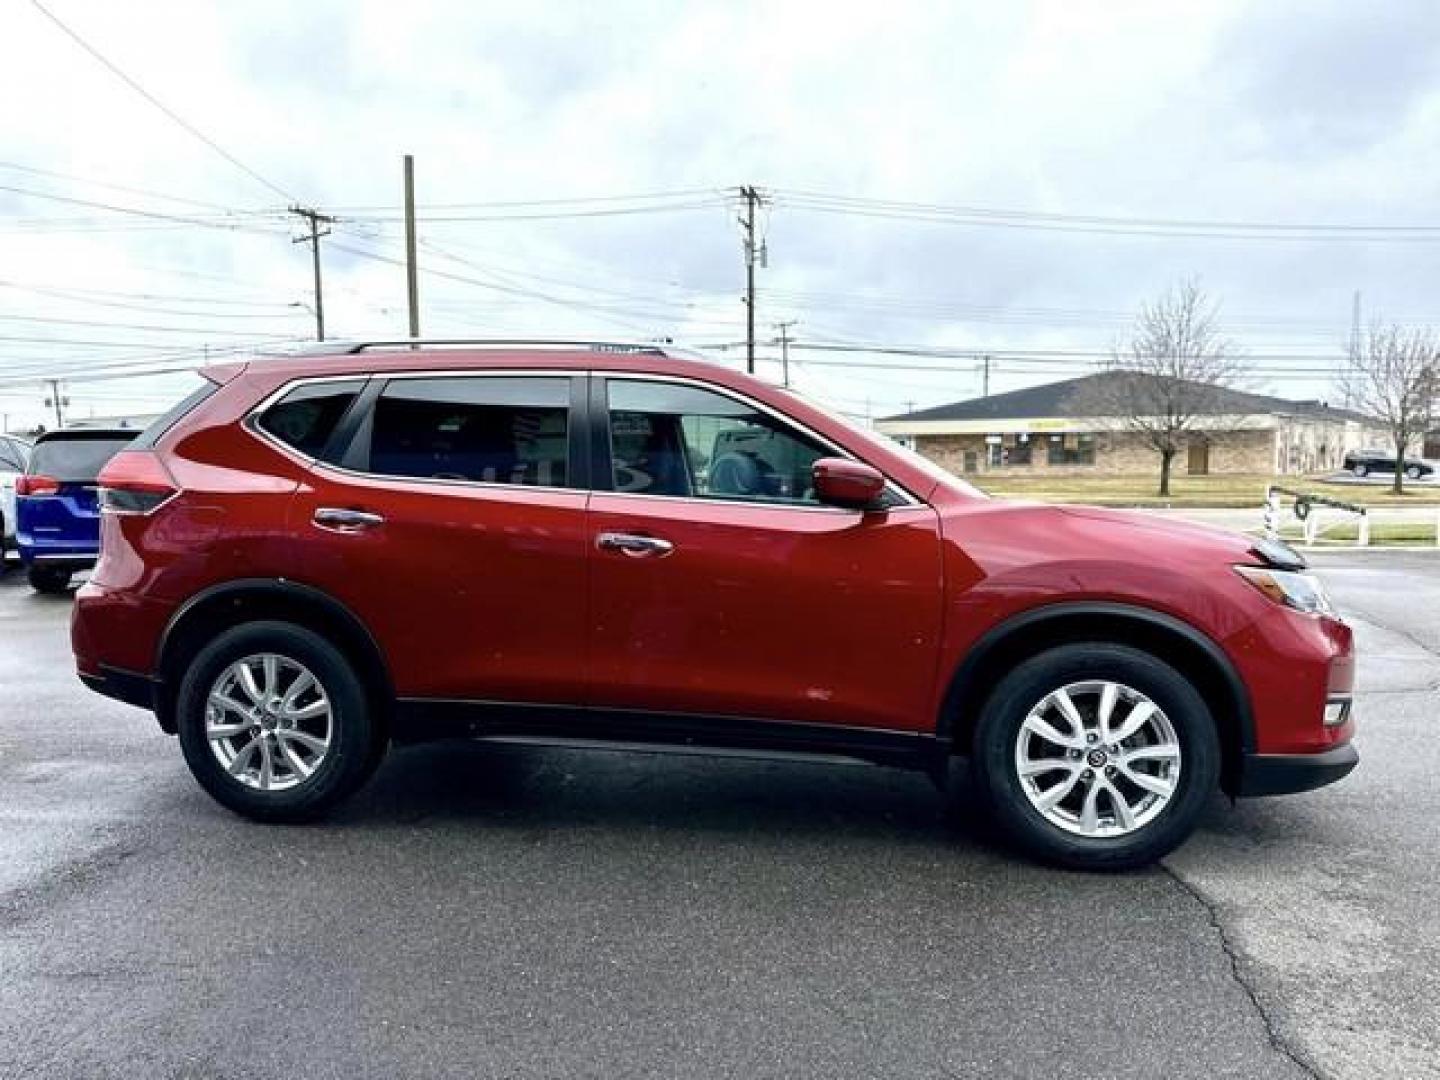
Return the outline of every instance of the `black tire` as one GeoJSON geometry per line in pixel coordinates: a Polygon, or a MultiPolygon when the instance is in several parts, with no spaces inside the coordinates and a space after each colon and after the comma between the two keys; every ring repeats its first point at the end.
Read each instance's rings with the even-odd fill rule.
{"type": "Polygon", "coordinates": [[[352,665],[338,649],[318,634],[297,625],[276,621],[246,623],[220,634],[202,649],[191,664],[179,690],[176,709],[177,731],[185,759],[194,777],[216,801],[243,816],[262,822],[298,822],[314,819],[334,807],[360,788],[379,764],[385,748],[366,692],[352,665]],[[212,686],[230,664],[255,653],[271,653],[299,662],[315,677],[330,700],[332,726],[329,749],[312,775],[289,789],[264,791],[243,784],[227,772],[210,748],[206,733],[207,702],[212,686]]]}
{"type": "Polygon", "coordinates": [[[1202,696],[1180,673],[1150,654],[1125,645],[1081,643],[1054,648],[1019,664],[999,682],[981,714],[974,736],[971,765],[977,797],[1005,836],[1040,861],[1072,869],[1118,871],[1149,865],[1187,839],[1218,784],[1221,755],[1215,724],[1202,696]],[[1150,698],[1168,717],[1181,751],[1179,779],[1170,800],[1151,821],[1124,835],[1109,837],[1085,836],[1070,832],[1046,819],[1025,795],[1015,762],[1017,740],[1029,711],[1047,695],[1064,686],[1089,680],[1113,681],[1128,686],[1150,698]]]}
{"type": "Polygon", "coordinates": [[[43,566],[31,566],[28,571],[28,582],[37,593],[49,595],[60,595],[69,591],[72,574],[70,570],[43,566]]]}
{"type": "Polygon", "coordinates": [[[1352,471],[1355,476],[1362,478],[1367,476],[1370,471],[1368,465],[1362,462],[1358,462],[1352,467],[1352,471]]]}
{"type": "Polygon", "coordinates": [[[1420,480],[1423,474],[1420,467],[1412,465],[1407,467],[1405,470],[1406,477],[1412,480],[1420,480]]]}

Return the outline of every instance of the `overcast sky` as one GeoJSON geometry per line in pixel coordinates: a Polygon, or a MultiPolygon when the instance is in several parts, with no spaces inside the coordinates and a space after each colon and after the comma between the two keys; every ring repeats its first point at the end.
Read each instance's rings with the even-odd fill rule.
{"type": "Polygon", "coordinates": [[[1440,10],[1431,3],[810,3],[240,3],[44,0],[48,11],[233,159],[224,158],[117,77],[27,0],[4,4],[0,168],[0,409],[14,428],[45,419],[41,388],[9,379],[70,374],[71,414],[159,411],[183,381],[83,378],[138,361],[160,366],[314,333],[309,258],[283,208],[295,200],[339,218],[323,247],[330,337],[396,336],[405,332],[400,156],[415,154],[421,207],[422,329],[427,334],[671,338],[740,364],[744,322],[742,245],[734,189],[752,183],[771,196],[759,219],[768,251],[756,314],[768,373],[778,374],[773,324],[795,319],[794,381],[848,413],[878,415],[977,395],[980,353],[993,354],[991,392],[1087,372],[1146,298],[1191,275],[1220,301],[1228,335],[1254,359],[1248,389],[1324,398],[1361,291],[1365,320],[1440,321],[1434,290],[1440,245],[1440,10]],[[814,349],[870,345],[940,347],[954,358],[814,349]]]}

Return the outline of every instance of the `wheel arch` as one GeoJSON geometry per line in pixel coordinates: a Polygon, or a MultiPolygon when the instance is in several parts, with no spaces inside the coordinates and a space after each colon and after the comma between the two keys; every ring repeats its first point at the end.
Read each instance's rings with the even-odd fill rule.
{"type": "Polygon", "coordinates": [[[264,620],[279,620],[306,627],[332,642],[351,662],[379,719],[387,728],[394,701],[394,689],[382,651],[363,621],[342,602],[322,590],[286,579],[256,578],[229,581],[208,587],[185,602],[173,615],[162,634],[157,648],[155,670],[157,675],[156,712],[161,728],[172,735],[176,730],[175,705],[184,672],[197,653],[220,632],[243,623],[264,620]]]}
{"type": "Polygon", "coordinates": [[[1210,705],[1222,747],[1222,787],[1231,792],[1238,781],[1245,755],[1255,750],[1253,715],[1248,691],[1230,659],[1212,638],[1179,618],[1142,606],[1110,602],[1067,602],[1044,605],[1015,615],[989,630],[969,651],[951,676],[937,719],[937,733],[957,753],[967,756],[979,714],[999,678],[1020,662],[1055,646],[1089,641],[1129,645],[1170,664],[1194,684],[1210,705]]]}

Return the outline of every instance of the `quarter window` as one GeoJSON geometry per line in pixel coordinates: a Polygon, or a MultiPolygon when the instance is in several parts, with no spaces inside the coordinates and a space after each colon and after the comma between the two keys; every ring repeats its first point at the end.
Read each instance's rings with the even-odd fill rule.
{"type": "Polygon", "coordinates": [[[517,377],[487,376],[392,380],[378,398],[374,410],[369,471],[393,476],[531,486],[564,486],[567,480],[569,379],[565,377],[517,377]]]}
{"type": "Polygon", "coordinates": [[[829,452],[824,447],[768,414],[726,395],[681,384],[615,379],[609,382],[612,478],[615,491],[670,496],[818,505],[812,482],[812,463],[829,452]]]}
{"type": "Polygon", "coordinates": [[[296,388],[268,408],[257,420],[261,428],[288,445],[312,457],[320,456],[343,415],[363,387],[363,380],[310,383],[296,388]]]}

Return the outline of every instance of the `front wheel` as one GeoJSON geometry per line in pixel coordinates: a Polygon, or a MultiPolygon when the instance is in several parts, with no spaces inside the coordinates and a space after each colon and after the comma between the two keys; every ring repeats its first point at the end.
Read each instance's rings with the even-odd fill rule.
{"type": "Polygon", "coordinates": [[[68,570],[36,565],[30,568],[27,575],[29,583],[36,592],[48,595],[58,595],[69,591],[72,573],[68,570]]]}
{"type": "Polygon", "coordinates": [[[1152,863],[1187,839],[1219,779],[1220,750],[1214,722],[1203,698],[1181,674],[1148,653],[1126,646],[1093,643],[1061,646],[1019,664],[998,684],[976,727],[972,761],[978,794],[1003,831],[1021,847],[1045,862],[1077,869],[1122,870],[1152,863]]]}
{"type": "Polygon", "coordinates": [[[1420,480],[1423,474],[1419,466],[1412,465],[1405,468],[1405,475],[1412,480],[1420,480]]]}
{"type": "Polygon", "coordinates": [[[182,683],[177,700],[177,728],[184,756],[195,778],[216,800],[237,813],[257,820],[276,822],[308,820],[326,811],[357,790],[379,763],[381,745],[369,701],[351,664],[335,646],[306,628],[284,622],[256,622],[239,626],[218,636],[198,653],[182,683]]]}
{"type": "Polygon", "coordinates": [[[1355,463],[1352,468],[1353,475],[1360,478],[1366,477],[1370,471],[1368,466],[1363,463],[1355,463]]]}

